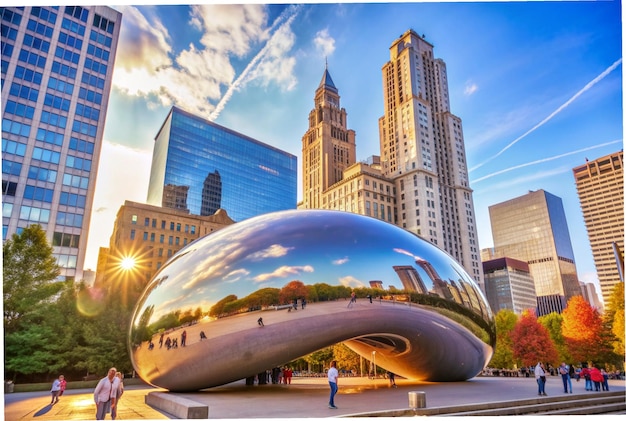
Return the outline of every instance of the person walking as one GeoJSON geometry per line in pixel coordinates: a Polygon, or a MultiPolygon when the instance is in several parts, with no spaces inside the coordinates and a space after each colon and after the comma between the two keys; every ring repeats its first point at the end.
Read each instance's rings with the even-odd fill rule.
{"type": "Polygon", "coordinates": [[[604,367],[601,371],[603,377],[602,390],[605,391],[609,391],[608,380],[609,375],[608,374],[605,370],[604,367]]]}
{"type": "Polygon", "coordinates": [[[599,392],[601,389],[601,385],[604,381],[604,379],[602,375],[600,370],[595,366],[591,368],[590,373],[590,378],[592,382],[593,382],[595,387],[595,391],[599,392]]]}
{"type": "Polygon", "coordinates": [[[262,327],[264,326],[264,323],[262,317],[259,317],[258,321],[257,319],[257,324],[262,327]]]}
{"type": "Polygon", "coordinates": [[[331,409],[337,409],[334,403],[334,398],[338,390],[338,377],[339,373],[336,367],[336,361],[332,361],[329,369],[327,375],[330,388],[330,392],[329,407],[331,409]]]}
{"type": "Polygon", "coordinates": [[[395,382],[395,373],[388,371],[388,376],[390,384],[390,387],[397,388],[397,386],[395,382]]]}
{"type": "Polygon", "coordinates": [[[534,371],[536,380],[538,384],[538,395],[543,396],[548,396],[545,392],[546,374],[544,367],[542,362],[538,362],[538,363],[535,367],[534,371]]]}
{"type": "Polygon", "coordinates": [[[94,400],[96,404],[96,420],[104,420],[105,416],[116,406],[116,393],[119,383],[119,378],[116,377],[117,368],[112,367],[109,370],[107,375],[99,381],[94,391],[94,400]]]}
{"type": "Polygon", "coordinates": [[[114,421],[115,420],[117,416],[117,411],[119,404],[121,398],[124,392],[123,375],[121,372],[116,372],[116,376],[119,380],[118,386],[115,392],[116,398],[116,402],[115,406],[111,408],[111,417],[114,421]]]}
{"type": "Polygon", "coordinates": [[[59,395],[62,389],[61,388],[61,382],[64,378],[64,376],[60,374],[59,378],[55,379],[53,382],[51,389],[51,396],[52,394],[51,402],[51,406],[59,401],[59,395]]]}
{"type": "Polygon", "coordinates": [[[585,390],[587,391],[591,391],[593,390],[591,378],[590,373],[590,369],[587,367],[583,367],[580,373],[580,376],[585,379],[585,390]]]}
{"type": "Polygon", "coordinates": [[[563,362],[562,362],[559,368],[559,372],[561,375],[563,383],[564,389],[564,393],[568,393],[568,384],[569,386],[569,393],[572,393],[572,385],[569,372],[570,372],[570,367],[563,362]]]}

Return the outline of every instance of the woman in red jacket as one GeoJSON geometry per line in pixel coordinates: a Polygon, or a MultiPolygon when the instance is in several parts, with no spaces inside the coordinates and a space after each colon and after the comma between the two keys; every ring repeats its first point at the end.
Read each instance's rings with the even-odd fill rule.
{"type": "Polygon", "coordinates": [[[590,373],[591,381],[593,381],[595,387],[595,391],[600,391],[601,385],[603,383],[604,379],[602,374],[600,370],[595,366],[591,368],[590,373]]]}

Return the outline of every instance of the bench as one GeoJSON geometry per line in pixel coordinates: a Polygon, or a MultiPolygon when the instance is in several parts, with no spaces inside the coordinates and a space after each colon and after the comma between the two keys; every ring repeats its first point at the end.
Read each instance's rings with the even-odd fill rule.
{"type": "Polygon", "coordinates": [[[208,419],[208,406],[195,401],[165,392],[150,392],[145,397],[145,403],[150,406],[156,409],[161,410],[175,416],[180,419],[208,419]]]}

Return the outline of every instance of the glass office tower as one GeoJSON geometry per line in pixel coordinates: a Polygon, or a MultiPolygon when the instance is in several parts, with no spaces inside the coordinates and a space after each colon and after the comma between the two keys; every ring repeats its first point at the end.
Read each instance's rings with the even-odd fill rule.
{"type": "Polygon", "coordinates": [[[575,265],[574,256],[562,202],[560,198],[543,190],[539,190],[489,207],[489,211],[496,257],[507,257],[527,262],[535,284],[539,316],[554,311],[560,312],[571,297],[581,294],[575,265]]]}
{"type": "Polygon", "coordinates": [[[119,12],[104,6],[66,6],[32,7],[0,7],[1,22],[2,126],[2,175],[3,241],[32,224],[40,224],[45,231],[61,270],[61,279],[81,279],[86,250],[95,184],[122,16],[119,12]]]}
{"type": "Polygon", "coordinates": [[[213,209],[224,209],[233,220],[239,221],[265,213],[296,208],[297,182],[297,158],[293,155],[226,128],[177,108],[173,106],[155,139],[147,202],[152,205],[183,210],[195,215],[206,215],[213,209]]]}

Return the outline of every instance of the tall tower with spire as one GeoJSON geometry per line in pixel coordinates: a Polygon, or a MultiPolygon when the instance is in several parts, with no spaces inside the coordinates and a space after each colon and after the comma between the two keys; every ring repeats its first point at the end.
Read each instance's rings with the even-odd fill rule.
{"type": "Polygon", "coordinates": [[[300,208],[324,208],[322,201],[322,193],[334,184],[342,180],[344,170],[356,162],[355,131],[347,128],[347,113],[345,109],[340,107],[340,96],[326,65],[324,73],[320,83],[315,92],[314,107],[309,114],[309,128],[302,138],[303,186],[303,199],[300,208]]]}

